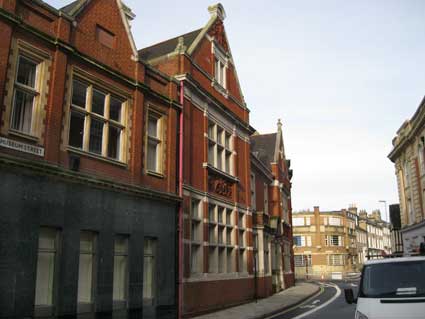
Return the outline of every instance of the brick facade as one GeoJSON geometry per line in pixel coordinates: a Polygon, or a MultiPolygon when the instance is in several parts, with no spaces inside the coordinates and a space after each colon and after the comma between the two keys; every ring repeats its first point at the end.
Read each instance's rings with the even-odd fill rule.
{"type": "Polygon", "coordinates": [[[179,82],[139,61],[129,28],[132,13],[118,0],[97,0],[73,3],[74,12],[67,6],[59,11],[40,1],[0,1],[0,147],[0,177],[5,184],[0,193],[1,219],[0,318],[23,318],[47,312],[51,315],[74,315],[78,312],[87,311],[94,317],[96,312],[111,313],[118,317],[127,318],[127,312],[135,315],[176,314],[176,259],[168,257],[176,255],[176,212],[180,201],[176,189],[177,117],[181,106],[178,101],[179,82]],[[45,307],[34,306],[38,265],[37,252],[41,226],[59,233],[58,256],[55,264],[53,301],[45,307]],[[91,301],[86,308],[77,302],[78,288],[79,235],[83,231],[91,231],[96,238],[96,256],[91,301]],[[119,235],[128,238],[129,256],[125,297],[120,311],[112,301],[113,294],[114,240],[119,235]],[[147,168],[147,118],[153,109],[160,118],[161,150],[158,154],[160,172],[154,174],[147,168]],[[144,244],[146,238],[155,242],[156,273],[152,273],[155,292],[147,305],[144,289],[144,244]],[[85,85],[83,105],[74,106],[77,79],[85,85]],[[84,123],[78,134],[71,137],[75,109],[84,123]],[[17,94],[32,99],[32,108],[23,110],[29,104],[20,104],[17,94]],[[27,72],[24,65],[37,71],[32,81],[30,72],[23,79],[20,72],[27,72]],[[71,139],[83,137],[81,146],[71,145],[71,139]],[[95,105],[94,93],[103,101],[95,105]],[[101,127],[101,133],[96,133],[96,125],[101,127]]]}

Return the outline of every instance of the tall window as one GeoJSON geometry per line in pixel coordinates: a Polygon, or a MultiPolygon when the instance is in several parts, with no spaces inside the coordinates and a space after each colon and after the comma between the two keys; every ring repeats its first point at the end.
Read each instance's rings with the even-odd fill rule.
{"type": "Polygon", "coordinates": [[[88,312],[93,310],[92,306],[94,302],[94,295],[93,291],[95,286],[95,258],[96,252],[95,241],[96,237],[94,233],[86,231],[80,233],[80,245],[79,266],[78,289],[78,302],[79,312],[88,312]]]}
{"type": "Polygon", "coordinates": [[[291,264],[291,249],[290,244],[286,243],[284,243],[284,272],[290,272],[292,271],[291,264]]]}
{"type": "Polygon", "coordinates": [[[268,236],[266,235],[264,235],[264,274],[269,274],[270,272],[270,241],[268,236]]]}
{"type": "Polygon", "coordinates": [[[74,79],[72,89],[71,114],[69,137],[69,145],[82,150],[88,152],[116,160],[123,161],[124,157],[123,144],[125,127],[124,112],[125,104],[122,99],[88,83],[78,79],[74,79]]]}
{"type": "Polygon", "coordinates": [[[250,175],[250,179],[251,197],[251,207],[254,211],[256,208],[256,194],[255,189],[256,191],[256,185],[255,176],[252,172],[250,175]]]}
{"type": "Polygon", "coordinates": [[[283,214],[283,220],[289,224],[291,224],[291,222],[289,219],[289,207],[287,197],[286,197],[284,192],[282,190],[280,191],[281,195],[282,206],[283,214]]]}
{"type": "Polygon", "coordinates": [[[208,163],[216,168],[229,174],[233,174],[232,153],[233,148],[231,134],[219,126],[212,122],[209,122],[208,133],[208,163]]]}
{"type": "Polygon", "coordinates": [[[218,58],[215,58],[215,78],[216,82],[222,86],[224,88],[226,88],[226,63],[222,60],[218,58]]]}
{"type": "Polygon", "coordinates": [[[58,233],[56,229],[43,227],[40,228],[38,244],[37,271],[36,283],[35,304],[36,312],[39,311],[47,312],[46,314],[51,315],[53,310],[52,307],[55,301],[54,298],[55,281],[56,261],[58,247],[58,233]]]}
{"type": "Polygon", "coordinates": [[[237,256],[236,239],[238,232],[235,225],[233,211],[231,209],[213,204],[210,204],[208,210],[208,245],[208,273],[231,273],[236,272],[236,266],[235,259],[237,256]]]}
{"type": "Polygon", "coordinates": [[[37,86],[37,73],[38,63],[22,55],[19,54],[14,89],[14,97],[11,124],[11,128],[26,134],[32,134],[33,111],[35,100],[39,94],[37,86]]]}
{"type": "Polygon", "coordinates": [[[264,213],[267,214],[268,214],[269,210],[268,212],[268,187],[266,183],[264,183],[264,191],[263,189],[264,195],[264,213]]]}
{"type": "Polygon", "coordinates": [[[126,303],[128,291],[128,237],[120,235],[115,237],[114,250],[114,265],[113,288],[113,299],[115,308],[121,308],[126,306],[126,303]]]}
{"type": "Polygon", "coordinates": [[[156,259],[156,240],[151,238],[145,238],[144,243],[144,264],[143,287],[143,298],[145,304],[152,304],[155,296],[155,284],[156,282],[155,277],[156,269],[155,271],[156,259]]]}
{"type": "Polygon", "coordinates": [[[163,116],[158,113],[151,111],[148,112],[147,135],[147,170],[151,172],[162,173],[162,159],[163,131],[163,116]]]}
{"type": "Polygon", "coordinates": [[[202,222],[203,218],[202,207],[202,202],[196,199],[192,199],[191,206],[191,273],[198,273],[202,271],[201,266],[202,268],[202,263],[201,244],[203,243],[202,222]]]}

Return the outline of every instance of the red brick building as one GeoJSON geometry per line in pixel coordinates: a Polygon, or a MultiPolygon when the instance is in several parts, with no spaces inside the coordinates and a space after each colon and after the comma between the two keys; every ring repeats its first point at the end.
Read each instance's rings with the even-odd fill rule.
{"type": "Polygon", "coordinates": [[[176,302],[176,259],[169,256],[176,256],[176,214],[180,199],[176,188],[177,120],[181,107],[177,95],[179,82],[140,61],[129,29],[133,14],[120,0],[96,0],[76,1],[58,10],[39,0],[27,1],[7,0],[0,2],[0,177],[2,184],[0,192],[0,318],[24,317],[105,313],[124,314],[174,313],[176,302]]]}
{"type": "Polygon", "coordinates": [[[287,288],[293,286],[295,281],[293,255],[292,222],[291,187],[292,170],[290,168],[290,161],[286,159],[282,131],[282,125],[279,120],[277,133],[261,135],[257,133],[251,136],[251,195],[253,215],[254,242],[259,243],[253,247],[257,255],[257,265],[259,281],[259,296],[269,295],[287,288]]]}
{"type": "Polygon", "coordinates": [[[249,123],[249,112],[241,90],[223,23],[225,12],[220,4],[210,7],[211,18],[203,28],[137,52],[130,29],[134,13],[119,0],[77,0],[58,10],[40,0],[0,0],[0,178],[3,185],[0,190],[0,318],[73,316],[84,313],[88,319],[101,313],[119,318],[138,317],[175,318],[178,305],[185,316],[268,296],[293,284],[290,183],[292,172],[285,157],[281,126],[275,134],[257,136],[249,123]],[[183,231],[181,244],[175,241],[183,231]],[[178,217],[182,217],[182,228],[178,222],[178,217]]]}
{"type": "MultiPolygon", "coordinates": [[[[261,277],[257,282],[257,270],[254,266],[255,243],[251,189],[251,159],[250,136],[255,132],[249,124],[249,112],[242,94],[224,25],[225,13],[222,5],[218,4],[209,8],[211,18],[203,28],[157,44],[139,51],[141,58],[157,69],[181,81],[184,94],[183,110],[184,118],[183,124],[184,138],[183,177],[184,229],[182,311],[186,316],[252,300],[257,294],[268,297],[273,291],[278,291],[294,283],[290,268],[285,276],[281,269],[283,255],[277,256],[283,246],[277,243],[275,252],[277,269],[273,269],[273,285],[271,275],[261,277]],[[262,292],[255,288],[257,284],[265,287],[262,292]]],[[[270,220],[276,224],[270,233],[277,234],[274,238],[286,238],[287,250],[290,254],[290,198],[287,192],[283,197],[280,192],[286,190],[290,195],[289,169],[283,153],[278,153],[276,162],[264,164],[272,198],[270,205],[272,211],[270,220]],[[279,206],[283,198],[287,204],[285,210],[279,206]],[[287,213],[285,220],[279,217],[287,213]]],[[[283,141],[280,137],[279,149],[283,149],[283,141]]]]}

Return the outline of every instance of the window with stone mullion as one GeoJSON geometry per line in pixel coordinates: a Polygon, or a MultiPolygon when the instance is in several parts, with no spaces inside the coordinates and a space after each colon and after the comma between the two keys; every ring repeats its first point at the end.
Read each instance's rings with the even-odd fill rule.
{"type": "Polygon", "coordinates": [[[35,62],[22,55],[18,56],[18,64],[15,82],[13,107],[12,109],[11,128],[26,134],[32,134],[32,129],[33,111],[35,99],[39,93],[36,88],[37,68],[38,63],[35,62]]]}
{"type": "Polygon", "coordinates": [[[122,132],[125,128],[122,121],[123,101],[117,98],[110,93],[106,93],[79,79],[74,79],[72,90],[70,123],[69,138],[69,145],[76,148],[116,160],[121,160],[121,154],[122,132]]]}

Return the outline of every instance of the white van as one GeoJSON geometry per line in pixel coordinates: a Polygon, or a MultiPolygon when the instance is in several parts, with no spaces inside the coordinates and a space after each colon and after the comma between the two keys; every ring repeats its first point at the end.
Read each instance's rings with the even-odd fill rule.
{"type": "Polygon", "coordinates": [[[345,298],[348,303],[357,303],[355,319],[425,319],[425,257],[401,257],[399,258],[391,258],[367,261],[364,266],[362,273],[361,281],[357,298],[354,298],[353,289],[345,289],[345,298]]]}

